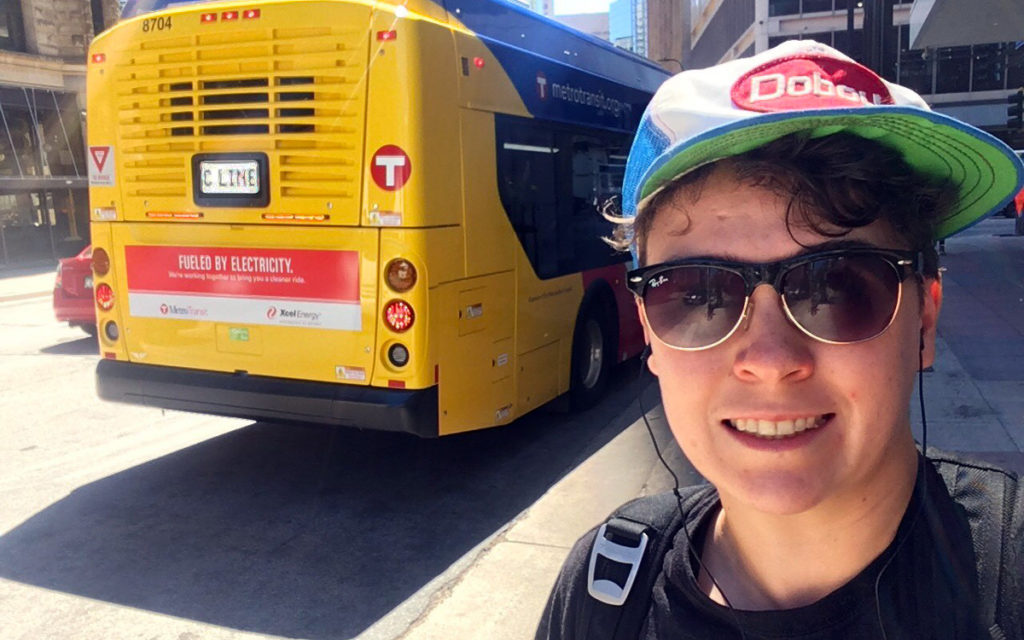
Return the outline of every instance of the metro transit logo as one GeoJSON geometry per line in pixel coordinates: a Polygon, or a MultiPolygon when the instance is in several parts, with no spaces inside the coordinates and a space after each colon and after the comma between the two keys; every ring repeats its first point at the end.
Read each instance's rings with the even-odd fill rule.
{"type": "Polygon", "coordinates": [[[374,153],[370,168],[371,176],[379,188],[389,191],[395,191],[400,189],[408,182],[411,172],[411,160],[406,152],[396,145],[384,145],[374,153]]]}

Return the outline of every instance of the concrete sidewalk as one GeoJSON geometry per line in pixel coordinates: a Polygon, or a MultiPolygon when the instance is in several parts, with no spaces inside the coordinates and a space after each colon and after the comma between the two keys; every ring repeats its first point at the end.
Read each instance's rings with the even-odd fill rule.
{"type": "Polygon", "coordinates": [[[27,267],[0,270],[0,302],[37,298],[52,295],[55,279],[57,264],[46,263],[27,267]]]}

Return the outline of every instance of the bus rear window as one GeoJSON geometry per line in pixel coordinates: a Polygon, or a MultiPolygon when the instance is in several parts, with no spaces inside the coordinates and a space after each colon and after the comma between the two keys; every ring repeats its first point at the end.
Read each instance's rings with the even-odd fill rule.
{"type": "Polygon", "coordinates": [[[128,0],[125,5],[121,13],[121,18],[125,19],[181,5],[196,4],[214,1],[212,0],[128,0]]]}

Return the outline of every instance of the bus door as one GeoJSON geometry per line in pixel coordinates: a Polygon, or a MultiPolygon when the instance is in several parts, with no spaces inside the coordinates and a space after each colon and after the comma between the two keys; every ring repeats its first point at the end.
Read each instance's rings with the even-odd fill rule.
{"type": "Polygon", "coordinates": [[[439,287],[437,313],[446,316],[433,318],[439,337],[439,435],[509,423],[516,417],[515,412],[514,302],[515,280],[512,271],[459,281],[439,287]]]}

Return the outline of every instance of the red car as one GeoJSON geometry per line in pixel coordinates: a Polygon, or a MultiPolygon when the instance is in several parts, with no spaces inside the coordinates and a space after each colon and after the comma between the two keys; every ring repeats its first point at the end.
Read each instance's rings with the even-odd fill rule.
{"type": "Polygon", "coordinates": [[[97,334],[96,318],[93,295],[93,276],[91,267],[92,245],[85,247],[77,256],[60,259],[56,274],[56,280],[53,295],[53,306],[57,320],[67,322],[72,326],[80,327],[92,336],[97,334]]]}
{"type": "Polygon", "coordinates": [[[1024,188],[1017,195],[1014,200],[1015,212],[1016,212],[1015,231],[1015,235],[1024,235],[1024,188]]]}
{"type": "MultiPolygon", "coordinates": [[[[1015,225],[1015,235],[1024,235],[1024,189],[1022,189],[1016,196],[1012,204],[1016,218],[1015,225]]],[[[1019,150],[1015,152],[1023,161],[1024,159],[1024,150],[1019,150]]]]}

